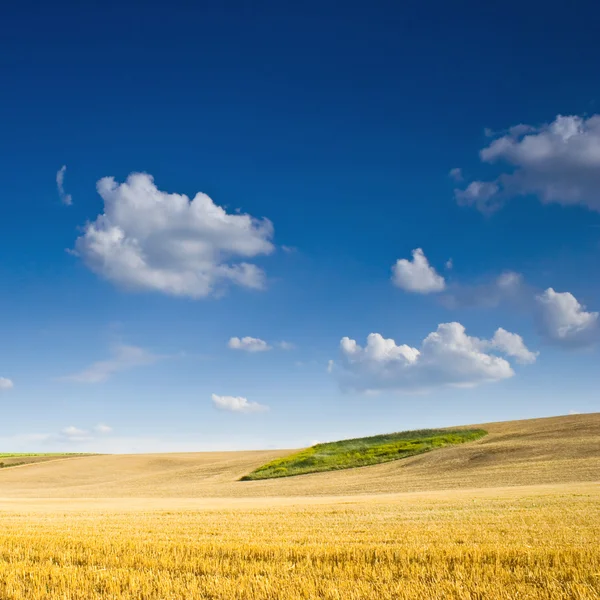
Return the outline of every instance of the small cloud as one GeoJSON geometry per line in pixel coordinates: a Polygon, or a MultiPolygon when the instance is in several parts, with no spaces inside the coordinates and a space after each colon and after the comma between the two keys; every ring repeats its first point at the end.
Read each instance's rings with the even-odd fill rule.
{"type": "Polygon", "coordinates": [[[502,204],[502,199],[500,186],[496,182],[482,181],[473,181],[464,190],[458,189],[454,189],[455,198],[460,206],[475,206],[481,213],[489,215],[499,209],[502,204]]]}
{"type": "Polygon", "coordinates": [[[328,373],[332,373],[335,364],[333,359],[332,361],[331,358],[328,362],[327,367],[327,371],[328,373]]]}
{"type": "Polygon", "coordinates": [[[256,338],[247,336],[242,338],[236,337],[229,338],[228,346],[230,349],[246,351],[251,353],[262,352],[271,350],[271,346],[265,341],[259,338],[256,338]]]}
{"type": "Polygon", "coordinates": [[[65,193],[64,186],[64,181],[65,173],[67,168],[66,165],[63,165],[56,174],[56,180],[57,188],[60,199],[62,203],[68,206],[72,205],[72,195],[65,193]]]}
{"type": "Polygon", "coordinates": [[[68,426],[61,430],[59,435],[66,441],[73,442],[81,442],[93,440],[93,436],[86,430],[81,429],[74,426],[68,426]]]}
{"type": "Polygon", "coordinates": [[[0,391],[12,389],[14,386],[14,384],[12,380],[7,378],[1,377],[0,378],[0,391]]]}
{"type": "Polygon", "coordinates": [[[455,182],[459,182],[463,181],[464,177],[463,176],[462,169],[458,168],[454,168],[449,171],[449,175],[455,182]]]}
{"type": "Polygon", "coordinates": [[[283,350],[287,351],[292,350],[296,348],[295,344],[285,341],[281,341],[274,344],[278,347],[283,350]]]}
{"type": "Polygon", "coordinates": [[[452,270],[453,268],[453,259],[451,258],[446,261],[445,266],[447,270],[452,270]]]}
{"type": "Polygon", "coordinates": [[[572,410],[570,410],[568,414],[571,415],[577,415],[582,414],[578,411],[572,410]]]}
{"type": "Polygon", "coordinates": [[[445,281],[443,277],[439,275],[429,263],[421,248],[418,248],[412,251],[412,261],[405,259],[398,259],[392,267],[392,280],[395,285],[409,292],[425,294],[439,292],[445,289],[445,281]]]}
{"type": "Polygon", "coordinates": [[[112,432],[113,431],[112,427],[102,423],[98,423],[94,428],[95,433],[104,434],[108,434],[112,432]]]}
{"type": "Polygon", "coordinates": [[[281,248],[284,252],[288,253],[292,253],[297,252],[297,248],[292,246],[282,245],[281,248]]]}
{"type": "Polygon", "coordinates": [[[59,378],[64,381],[70,381],[82,383],[98,383],[106,381],[113,374],[131,369],[156,363],[160,359],[165,357],[155,355],[140,347],[119,344],[112,348],[112,357],[106,360],[95,362],[87,368],[80,372],[59,378]]]}
{"type": "Polygon", "coordinates": [[[215,407],[220,410],[232,412],[248,413],[263,412],[267,411],[270,407],[254,402],[249,402],[246,397],[220,396],[216,394],[212,394],[212,401],[215,407]]]}

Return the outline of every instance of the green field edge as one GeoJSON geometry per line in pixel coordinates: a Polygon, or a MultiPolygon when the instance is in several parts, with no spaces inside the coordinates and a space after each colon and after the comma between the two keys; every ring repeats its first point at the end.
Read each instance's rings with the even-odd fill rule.
{"type": "Polygon", "coordinates": [[[482,429],[448,429],[444,430],[426,430],[408,431],[318,444],[282,458],[274,460],[241,477],[238,481],[253,481],[271,479],[358,468],[400,460],[447,447],[480,440],[488,433],[482,429]]]}
{"type": "Polygon", "coordinates": [[[40,462],[48,462],[61,459],[94,456],[94,453],[0,453],[0,469],[5,469],[32,464],[37,464],[40,462]],[[25,460],[17,462],[10,462],[6,463],[3,459],[18,459],[20,458],[26,459],[29,458],[48,458],[48,461],[37,461],[25,460]]]}

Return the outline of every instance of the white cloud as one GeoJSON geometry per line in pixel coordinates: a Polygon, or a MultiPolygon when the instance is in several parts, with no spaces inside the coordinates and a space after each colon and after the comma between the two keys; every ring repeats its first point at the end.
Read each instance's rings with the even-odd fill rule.
{"type": "Polygon", "coordinates": [[[108,434],[112,432],[113,431],[112,427],[109,426],[103,423],[99,423],[94,427],[94,431],[97,433],[102,434],[108,434]]]}
{"type": "Polygon", "coordinates": [[[61,202],[66,205],[72,205],[72,195],[65,193],[64,186],[64,181],[65,173],[67,168],[66,165],[63,165],[56,174],[56,179],[57,189],[61,202]]]}
{"type": "Polygon", "coordinates": [[[0,378],[0,391],[12,389],[14,386],[14,384],[12,380],[7,378],[1,377],[0,378]]]}
{"type": "Polygon", "coordinates": [[[442,291],[445,287],[445,280],[430,265],[421,248],[418,248],[412,251],[413,260],[402,259],[398,259],[396,263],[392,268],[392,280],[395,285],[407,291],[424,294],[442,291]]]}
{"type": "Polygon", "coordinates": [[[236,337],[229,338],[228,346],[230,349],[241,350],[252,353],[268,351],[273,348],[265,341],[259,338],[256,338],[247,336],[242,338],[236,337]]]}
{"type": "Polygon", "coordinates": [[[567,346],[583,346],[590,345],[600,338],[599,313],[586,311],[586,307],[580,303],[570,292],[558,293],[553,288],[549,288],[536,297],[539,310],[539,323],[542,334],[550,341],[557,344],[567,346]]]}
{"type": "Polygon", "coordinates": [[[498,349],[508,356],[513,357],[521,364],[530,364],[536,361],[539,352],[532,352],[526,347],[521,336],[517,334],[509,332],[502,328],[498,328],[491,341],[490,347],[498,349]]]}
{"type": "Polygon", "coordinates": [[[482,212],[488,214],[500,208],[501,204],[498,194],[500,190],[499,185],[495,182],[473,181],[463,190],[457,189],[454,190],[458,204],[462,206],[474,206],[482,212]]]}
{"type": "Polygon", "coordinates": [[[65,441],[72,442],[83,442],[92,440],[93,436],[86,430],[81,429],[74,426],[68,426],[61,430],[60,435],[65,441]]]}
{"type": "Polygon", "coordinates": [[[454,181],[459,182],[463,180],[463,174],[461,169],[459,168],[454,168],[449,171],[449,175],[454,181]]]}
{"type": "Polygon", "coordinates": [[[348,337],[343,338],[340,343],[341,354],[340,369],[336,369],[342,389],[366,392],[375,392],[385,390],[426,390],[441,386],[470,387],[487,382],[499,381],[513,376],[514,372],[508,360],[490,353],[496,350],[508,355],[531,358],[520,337],[513,338],[511,333],[499,329],[492,340],[484,340],[466,335],[464,327],[458,322],[439,324],[436,331],[429,334],[418,349],[405,344],[399,345],[392,339],[386,339],[377,333],[370,334],[364,348],[348,337]]]}
{"type": "Polygon", "coordinates": [[[295,344],[292,343],[287,341],[281,341],[276,343],[277,346],[282,350],[288,351],[296,348],[295,344]]]}
{"type": "Polygon", "coordinates": [[[558,203],[564,205],[581,205],[600,213],[600,114],[584,118],[574,115],[566,116],[558,115],[553,122],[538,127],[522,124],[512,127],[480,151],[481,161],[488,163],[502,163],[509,167],[493,181],[473,181],[466,189],[454,191],[458,202],[464,204],[473,204],[485,213],[498,208],[506,198],[521,195],[535,195],[544,203],[558,203]]]}
{"type": "Polygon", "coordinates": [[[330,359],[328,362],[327,367],[327,371],[328,373],[332,373],[334,368],[335,363],[334,360],[330,359]]]}
{"type": "Polygon", "coordinates": [[[296,348],[295,344],[287,341],[280,341],[270,344],[263,339],[247,336],[242,338],[236,337],[231,337],[227,344],[230,349],[246,351],[251,353],[262,352],[271,350],[275,347],[285,351],[289,351],[296,348]]]}
{"type": "Polygon", "coordinates": [[[275,248],[270,240],[273,234],[272,223],[266,219],[258,220],[246,214],[229,214],[204,193],[197,193],[191,201],[186,195],[163,192],[157,188],[151,175],[140,173],[129,174],[125,183],[119,184],[110,176],[97,181],[97,189],[104,202],[104,213],[85,226],[85,233],[76,240],[76,251],[92,271],[120,286],[134,290],[153,290],[176,296],[199,298],[221,293],[228,283],[258,289],[264,288],[265,274],[259,267],[244,260],[272,253],[275,248]]]}
{"type": "Polygon", "coordinates": [[[454,265],[453,263],[453,259],[451,258],[447,260],[445,264],[446,269],[451,270],[452,270],[454,265]]]}
{"type": "Polygon", "coordinates": [[[212,394],[212,402],[217,409],[226,411],[246,413],[263,412],[268,410],[268,406],[254,402],[250,402],[244,397],[224,396],[220,396],[216,394],[212,394]]]}
{"type": "Polygon", "coordinates": [[[111,375],[137,367],[153,364],[163,357],[151,353],[140,347],[118,344],[112,348],[112,357],[106,360],[95,362],[83,371],[60,378],[61,380],[85,383],[99,383],[107,380],[111,375]]]}

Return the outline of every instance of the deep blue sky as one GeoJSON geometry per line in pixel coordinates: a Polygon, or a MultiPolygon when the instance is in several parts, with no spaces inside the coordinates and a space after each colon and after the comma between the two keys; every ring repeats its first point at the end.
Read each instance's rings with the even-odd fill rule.
{"type": "Polygon", "coordinates": [[[0,10],[1,129],[2,185],[0,196],[0,375],[14,384],[1,392],[0,450],[79,448],[117,451],[295,446],[318,440],[390,430],[598,410],[595,338],[585,344],[554,343],[539,327],[535,297],[548,287],[571,294],[591,312],[600,310],[600,214],[589,202],[544,204],[536,193],[517,195],[491,216],[456,202],[454,188],[498,176],[497,165],[482,164],[477,153],[492,140],[483,134],[486,127],[502,138],[507,128],[524,122],[539,128],[562,114],[587,118],[600,111],[598,8],[594,3],[504,3],[496,7],[477,2],[262,3],[14,3],[0,10]],[[190,196],[202,191],[230,213],[241,212],[273,222],[275,252],[248,260],[266,271],[267,284],[261,291],[233,285],[215,298],[176,297],[151,288],[133,291],[86,267],[86,260],[65,251],[104,210],[95,182],[110,175],[120,184],[133,172],[151,173],[158,190],[190,196]],[[470,335],[491,339],[498,326],[521,335],[529,350],[541,352],[533,365],[514,365],[515,376],[467,388],[432,385],[427,391],[384,389],[378,396],[349,391],[326,364],[338,360],[340,339],[347,335],[363,346],[372,331],[415,347],[441,323],[460,321],[470,335]],[[529,300],[486,308],[464,305],[450,309],[438,293],[416,294],[391,284],[391,266],[419,247],[450,287],[486,286],[507,269],[522,274],[529,300]],[[110,358],[120,344],[138,347],[155,356],[153,363],[115,371],[98,383],[62,379],[110,358]],[[226,347],[232,336],[291,342],[295,349],[250,353],[226,347]],[[245,397],[271,409],[248,414],[216,410],[212,394],[245,397]],[[64,186],[74,205],[63,205],[56,190],[56,172],[65,164],[64,186]],[[465,180],[455,184],[447,173],[460,166],[465,180]],[[112,433],[91,432],[99,422],[111,426],[112,433]],[[70,426],[89,432],[81,435],[63,429],[70,426]]]}

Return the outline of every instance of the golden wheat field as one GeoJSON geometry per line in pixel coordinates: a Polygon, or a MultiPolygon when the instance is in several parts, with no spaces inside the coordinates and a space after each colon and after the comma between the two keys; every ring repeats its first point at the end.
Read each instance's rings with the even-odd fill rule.
{"type": "Polygon", "coordinates": [[[482,599],[600,599],[600,416],[578,416],[490,425],[488,439],[404,461],[335,473],[290,478],[278,496],[272,482],[238,482],[239,473],[277,452],[133,457],[88,457],[16,467],[0,472],[0,596],[1,600],[186,599],[482,599]],[[119,460],[128,468],[110,473],[102,468],[102,461],[114,467],[119,460]],[[120,495],[115,484],[104,491],[100,482],[111,478],[122,486],[120,495]],[[522,485],[527,477],[537,485],[522,485]]]}
{"type": "Polygon", "coordinates": [[[468,599],[560,598],[597,599],[600,593],[600,489],[591,484],[468,492],[437,492],[295,504],[255,500],[253,505],[216,508],[199,503],[195,508],[164,504],[162,509],[128,505],[128,499],[110,505],[76,506],[67,511],[32,510],[26,506],[3,513],[0,537],[0,598],[13,600],[64,599],[165,599],[186,598],[267,600],[283,598],[328,599],[468,599]]]}

